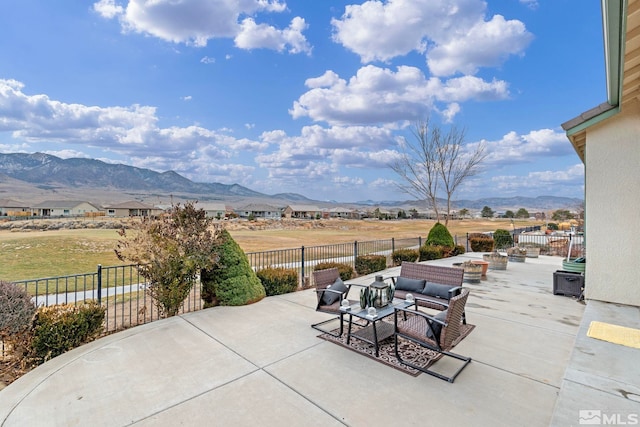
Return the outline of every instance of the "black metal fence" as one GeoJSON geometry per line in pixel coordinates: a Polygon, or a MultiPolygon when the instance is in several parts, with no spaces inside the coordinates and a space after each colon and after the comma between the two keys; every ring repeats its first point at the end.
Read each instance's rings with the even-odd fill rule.
{"type": "MultiPolygon", "coordinates": [[[[584,234],[580,232],[562,231],[555,231],[543,232],[540,226],[529,227],[514,229],[511,233],[514,246],[534,248],[539,249],[541,255],[559,256],[563,257],[576,258],[586,256],[586,248],[584,234]]],[[[477,233],[467,233],[465,247],[467,252],[471,251],[469,240],[469,236],[477,233]]],[[[492,233],[482,233],[485,234],[492,235],[492,233]]]]}
{"type": "MultiPolygon", "coordinates": [[[[78,304],[90,300],[96,301],[106,309],[105,332],[111,332],[146,323],[159,319],[161,315],[146,291],[147,282],[140,274],[136,264],[105,267],[98,265],[96,272],[54,277],[15,281],[15,285],[22,286],[31,295],[36,305],[78,304]]],[[[284,267],[297,269],[301,285],[304,285],[304,278],[309,276],[314,266],[319,262],[334,261],[355,265],[355,258],[360,255],[373,254],[389,255],[396,249],[412,247],[419,247],[422,243],[422,237],[417,238],[381,240],[306,247],[299,248],[247,253],[251,266],[255,271],[268,267],[284,267]]],[[[196,286],[183,303],[180,313],[203,309],[200,286],[196,286]]]]}
{"type": "MultiPolygon", "coordinates": [[[[104,267],[99,265],[96,272],[63,276],[17,281],[13,283],[23,287],[32,297],[36,305],[77,304],[89,300],[96,300],[106,309],[105,332],[111,332],[160,319],[160,314],[146,290],[147,282],[140,274],[136,265],[128,265],[104,267]]],[[[419,248],[423,242],[423,237],[367,241],[317,246],[305,246],[298,248],[246,253],[250,264],[255,271],[270,267],[283,267],[297,270],[301,286],[310,285],[308,280],[316,264],[329,261],[349,264],[354,267],[356,258],[361,255],[378,254],[390,257],[394,250],[406,248],[419,248]]],[[[514,230],[514,243],[523,246],[536,246],[541,248],[541,254],[566,256],[570,251],[573,257],[584,256],[584,244],[582,235],[566,234],[527,234],[533,230],[514,230]]],[[[200,286],[196,286],[183,303],[180,313],[203,309],[200,286]]],[[[455,243],[466,247],[469,252],[468,235],[454,237],[455,243]]]]}

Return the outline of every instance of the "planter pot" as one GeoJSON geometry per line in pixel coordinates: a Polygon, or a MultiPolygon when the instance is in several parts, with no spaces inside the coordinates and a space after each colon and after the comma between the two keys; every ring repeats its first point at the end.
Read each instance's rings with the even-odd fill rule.
{"type": "Polygon", "coordinates": [[[526,250],[526,257],[529,258],[538,258],[540,254],[540,248],[538,247],[527,247],[526,250]]]}
{"type": "Polygon", "coordinates": [[[507,250],[507,252],[508,260],[514,262],[525,262],[527,253],[527,250],[523,248],[516,247],[512,247],[507,250]]]}
{"type": "Polygon", "coordinates": [[[526,255],[514,254],[508,256],[508,260],[514,262],[525,262],[526,258],[526,255]]]}
{"type": "Polygon", "coordinates": [[[465,263],[464,267],[464,272],[463,281],[469,283],[480,283],[482,275],[482,269],[483,269],[482,265],[479,265],[471,263],[465,263]]]}
{"type": "Polygon", "coordinates": [[[452,266],[456,268],[461,268],[464,270],[463,281],[467,283],[480,283],[482,275],[482,266],[474,264],[470,261],[467,261],[463,263],[453,263],[452,266]]]}
{"type": "Polygon", "coordinates": [[[508,261],[508,257],[497,253],[493,253],[489,254],[483,254],[483,260],[489,263],[488,268],[490,270],[506,270],[508,261]]]}
{"type": "Polygon", "coordinates": [[[482,266],[481,275],[482,278],[486,278],[487,271],[489,266],[489,262],[485,261],[477,260],[473,260],[475,261],[470,261],[474,264],[482,266]]]}
{"type": "Polygon", "coordinates": [[[564,271],[576,273],[584,273],[585,271],[586,263],[584,262],[575,262],[575,260],[571,259],[568,261],[565,259],[562,264],[563,266],[562,268],[564,271]]]}

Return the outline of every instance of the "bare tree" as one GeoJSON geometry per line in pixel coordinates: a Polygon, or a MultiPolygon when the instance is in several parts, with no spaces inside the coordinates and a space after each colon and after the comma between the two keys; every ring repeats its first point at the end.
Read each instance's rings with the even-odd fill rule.
{"type": "Polygon", "coordinates": [[[403,191],[420,200],[426,200],[428,207],[434,210],[437,220],[440,221],[440,212],[437,201],[439,193],[446,197],[446,207],[445,226],[447,225],[451,210],[451,203],[452,197],[458,187],[464,180],[477,174],[486,156],[484,143],[479,144],[473,151],[463,150],[465,131],[460,131],[453,125],[446,134],[437,126],[431,126],[428,119],[424,121],[418,121],[412,131],[416,141],[407,143],[400,158],[389,166],[405,181],[397,186],[403,191]]]}

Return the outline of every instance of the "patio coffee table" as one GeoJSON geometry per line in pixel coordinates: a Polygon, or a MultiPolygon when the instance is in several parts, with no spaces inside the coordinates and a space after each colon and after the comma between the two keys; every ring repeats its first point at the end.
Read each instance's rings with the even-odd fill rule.
{"type": "Polygon", "coordinates": [[[379,342],[393,335],[394,333],[394,324],[382,321],[384,319],[394,314],[394,308],[399,307],[406,308],[416,303],[398,299],[393,301],[393,303],[381,308],[377,308],[376,316],[372,318],[368,315],[367,309],[362,309],[358,303],[351,306],[350,310],[344,310],[344,313],[349,315],[349,323],[347,335],[347,344],[349,344],[351,337],[353,337],[374,345],[375,349],[375,356],[379,358],[379,342]],[[368,325],[357,331],[352,332],[353,316],[368,321],[368,325]]]}

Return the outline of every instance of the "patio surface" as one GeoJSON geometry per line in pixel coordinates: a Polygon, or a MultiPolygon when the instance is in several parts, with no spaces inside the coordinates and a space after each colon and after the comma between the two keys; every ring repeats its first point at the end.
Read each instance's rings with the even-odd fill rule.
{"type": "MultiPolygon", "coordinates": [[[[579,424],[575,396],[583,392],[577,380],[558,398],[586,306],[572,298],[552,295],[553,272],[561,268],[561,257],[528,258],[525,263],[510,263],[506,271],[490,271],[481,284],[465,284],[471,291],[467,306],[467,319],[477,328],[453,350],[474,359],[451,384],[426,374],[413,377],[317,337],[318,332],[309,326],[328,317],[315,311],[315,291],[309,290],[268,298],[249,306],[212,308],[136,327],[82,346],[41,365],[0,392],[0,426],[156,426],[193,425],[326,426],[337,425],[366,426],[412,425],[481,426],[538,426],[579,424]]],[[[432,263],[443,265],[481,257],[472,253],[432,263]]],[[[371,283],[373,274],[353,281],[365,284],[371,283]]],[[[434,366],[446,369],[447,360],[441,360],[434,366]]],[[[399,268],[391,268],[384,275],[396,274],[399,268]]]]}

